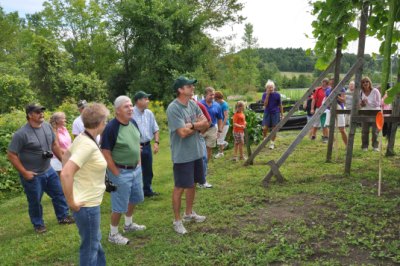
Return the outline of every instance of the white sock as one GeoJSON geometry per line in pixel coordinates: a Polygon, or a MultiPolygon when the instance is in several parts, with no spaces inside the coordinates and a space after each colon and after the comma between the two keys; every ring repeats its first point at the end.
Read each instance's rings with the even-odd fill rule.
{"type": "Polygon", "coordinates": [[[129,216],[125,216],[125,225],[127,226],[131,224],[132,224],[132,216],[128,217],[129,216]]]}
{"type": "Polygon", "coordinates": [[[111,229],[110,234],[113,235],[114,235],[118,233],[118,226],[114,226],[110,225],[110,231],[111,229]]]}

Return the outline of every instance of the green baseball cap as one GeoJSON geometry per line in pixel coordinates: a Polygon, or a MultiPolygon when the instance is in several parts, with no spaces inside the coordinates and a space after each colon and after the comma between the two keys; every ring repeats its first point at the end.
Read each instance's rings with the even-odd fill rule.
{"type": "Polygon", "coordinates": [[[134,96],[134,100],[135,102],[140,99],[144,98],[148,98],[152,95],[150,94],[148,94],[143,91],[140,91],[136,92],[134,96]]]}
{"type": "Polygon", "coordinates": [[[180,76],[180,77],[176,79],[173,85],[173,89],[176,91],[180,88],[181,88],[186,85],[191,85],[197,83],[197,80],[195,79],[189,79],[183,76],[180,76]]]}

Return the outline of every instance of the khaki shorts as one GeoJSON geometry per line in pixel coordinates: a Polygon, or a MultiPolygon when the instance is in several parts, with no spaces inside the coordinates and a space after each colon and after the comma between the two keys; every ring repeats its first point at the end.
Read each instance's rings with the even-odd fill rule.
{"type": "Polygon", "coordinates": [[[203,135],[203,136],[205,140],[206,144],[207,147],[212,148],[216,147],[217,133],[217,126],[212,126],[214,127],[210,127],[203,135]]]}

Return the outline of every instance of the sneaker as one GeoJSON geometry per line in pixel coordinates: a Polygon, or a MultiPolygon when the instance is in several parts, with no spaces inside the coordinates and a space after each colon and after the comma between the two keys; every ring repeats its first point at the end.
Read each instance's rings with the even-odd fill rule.
{"type": "Polygon", "coordinates": [[[373,148],[373,151],[378,152],[380,151],[379,148],[373,148]]]}
{"type": "Polygon", "coordinates": [[[69,215],[58,221],[59,223],[59,224],[65,225],[67,224],[71,224],[75,223],[75,221],[73,217],[69,215]]]}
{"type": "Polygon", "coordinates": [[[237,162],[238,160],[238,158],[236,157],[232,157],[232,159],[230,160],[237,162]]]}
{"type": "Polygon", "coordinates": [[[209,183],[207,182],[203,184],[198,184],[198,187],[201,188],[212,188],[213,186],[209,183]]]}
{"type": "Polygon", "coordinates": [[[275,148],[274,143],[275,142],[271,142],[269,148],[270,149],[274,149],[275,148]]]}
{"type": "Polygon", "coordinates": [[[39,234],[41,234],[47,232],[47,228],[43,225],[39,226],[38,226],[34,228],[35,232],[39,234]]]}
{"type": "Polygon", "coordinates": [[[127,225],[124,226],[123,231],[123,232],[127,232],[142,231],[146,229],[146,226],[144,225],[140,225],[135,223],[131,223],[131,224],[127,226],[127,225]]]}
{"type": "Polygon", "coordinates": [[[203,216],[196,214],[193,210],[192,213],[188,215],[186,214],[184,214],[183,219],[184,222],[187,222],[194,221],[198,223],[204,222],[206,220],[206,216],[203,216]]]}
{"type": "Polygon", "coordinates": [[[174,221],[173,223],[173,227],[175,231],[179,234],[183,234],[182,235],[187,233],[187,231],[183,225],[182,221],[180,220],[178,221],[174,221]]]}
{"type": "Polygon", "coordinates": [[[362,151],[366,152],[367,150],[368,152],[368,148],[362,148],[362,151]]]}
{"type": "Polygon", "coordinates": [[[224,157],[224,153],[218,153],[213,157],[217,159],[220,158],[224,157]]]}
{"type": "Polygon", "coordinates": [[[113,235],[109,234],[108,239],[109,242],[120,245],[125,245],[129,244],[129,239],[124,237],[119,233],[117,233],[113,235]]]}
{"type": "Polygon", "coordinates": [[[245,156],[241,157],[240,156],[239,160],[247,160],[247,157],[245,156]]]}
{"type": "Polygon", "coordinates": [[[311,140],[315,140],[316,138],[316,136],[311,136],[311,140]]]}
{"type": "Polygon", "coordinates": [[[229,143],[226,141],[224,141],[223,145],[224,145],[223,149],[226,149],[228,147],[229,143]]]}
{"type": "Polygon", "coordinates": [[[324,143],[328,143],[328,137],[326,137],[322,136],[322,142],[324,143]]]}

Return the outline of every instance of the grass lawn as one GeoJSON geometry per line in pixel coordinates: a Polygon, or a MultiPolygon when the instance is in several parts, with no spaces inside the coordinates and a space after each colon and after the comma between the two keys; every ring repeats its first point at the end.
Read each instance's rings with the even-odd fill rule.
{"type": "MultiPolygon", "coordinates": [[[[155,191],[162,193],[159,197],[147,200],[137,208],[134,218],[136,222],[147,225],[147,230],[126,235],[132,240],[128,246],[111,245],[106,239],[109,231],[110,197],[106,193],[102,206],[102,241],[108,265],[250,265],[283,264],[332,265],[394,265],[400,262],[400,199],[399,156],[384,158],[382,197],[377,197],[378,161],[378,152],[362,152],[360,148],[360,134],[356,135],[352,173],[350,177],[343,177],[345,147],[341,142],[333,154],[334,163],[325,163],[326,145],[319,141],[303,140],[281,169],[282,173],[287,180],[283,185],[273,181],[267,189],[261,186],[261,181],[270,168],[265,163],[272,159],[278,159],[285,149],[297,135],[299,131],[280,132],[276,142],[277,148],[273,151],[265,150],[257,157],[253,166],[243,167],[241,163],[231,162],[232,149],[228,150],[224,159],[215,159],[210,164],[208,181],[215,186],[211,189],[197,189],[195,210],[208,218],[203,224],[190,224],[186,226],[190,234],[182,236],[176,234],[172,228],[171,192],[173,187],[172,168],[167,134],[161,134],[161,152],[154,156],[155,177],[153,182],[155,191]]],[[[61,226],[57,224],[49,197],[43,198],[44,216],[48,230],[46,234],[36,235],[29,221],[25,196],[21,195],[0,203],[0,265],[78,265],[79,236],[75,225],[61,226]]],[[[399,152],[399,138],[395,150],[399,152]]]]}

